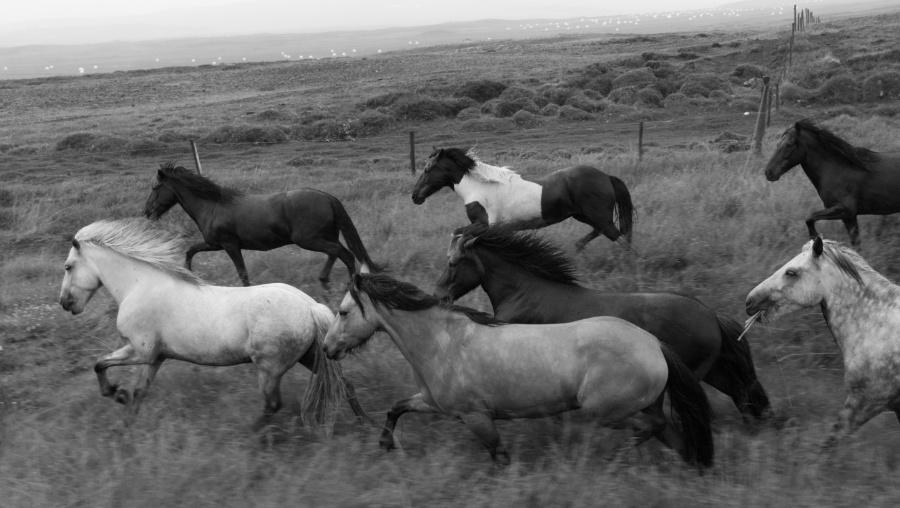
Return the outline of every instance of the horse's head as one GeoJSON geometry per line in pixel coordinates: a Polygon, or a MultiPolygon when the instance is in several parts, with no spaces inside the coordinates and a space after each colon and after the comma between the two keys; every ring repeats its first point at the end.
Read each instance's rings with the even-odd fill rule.
{"type": "Polygon", "coordinates": [[[474,164],[473,160],[467,156],[464,150],[458,149],[439,149],[434,147],[422,174],[417,181],[412,194],[412,199],[415,204],[420,205],[431,195],[444,187],[452,187],[459,183],[466,173],[468,167],[474,164]]]}
{"type": "Polygon", "coordinates": [[[159,218],[177,203],[177,196],[170,186],[165,184],[166,174],[160,169],[151,181],[151,192],[145,204],[145,215],[148,219],[155,220],[159,218]]]}
{"type": "Polygon", "coordinates": [[[376,312],[365,312],[365,308],[373,309],[373,304],[367,295],[359,290],[360,274],[355,274],[349,284],[350,288],[340,305],[337,318],[333,321],[328,331],[323,344],[324,352],[329,359],[338,360],[344,357],[353,350],[362,346],[369,340],[380,327],[376,312]]]}
{"type": "Polygon", "coordinates": [[[834,264],[824,261],[823,251],[825,247],[821,236],[805,244],[802,252],[779,269],[750,292],[746,300],[746,310],[749,316],[761,311],[765,319],[772,320],[803,308],[813,307],[821,303],[827,292],[828,281],[840,276],[834,264]]]}
{"type": "Polygon", "coordinates": [[[804,160],[806,156],[805,152],[806,148],[800,143],[801,129],[799,123],[785,130],[778,144],[765,169],[765,175],[768,181],[776,181],[785,173],[804,160]]]}
{"type": "Polygon", "coordinates": [[[69,254],[64,266],[65,273],[60,292],[59,302],[63,309],[70,312],[74,315],[83,312],[84,308],[93,295],[102,285],[97,268],[92,260],[85,256],[85,247],[77,240],[73,240],[69,254]]]}
{"type": "Polygon", "coordinates": [[[442,300],[455,301],[476,288],[481,284],[484,272],[484,268],[479,258],[472,248],[477,240],[476,236],[468,235],[464,232],[457,232],[452,235],[447,255],[448,260],[445,268],[436,284],[434,291],[434,296],[442,300]]]}

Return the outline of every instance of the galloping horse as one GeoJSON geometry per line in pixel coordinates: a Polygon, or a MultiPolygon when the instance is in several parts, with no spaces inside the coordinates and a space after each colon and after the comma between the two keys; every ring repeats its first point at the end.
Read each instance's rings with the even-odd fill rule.
{"type": "Polygon", "coordinates": [[[570,217],[593,227],[592,231],[575,244],[579,250],[601,233],[614,242],[623,234],[628,240],[632,231],[634,211],[629,191],[623,181],[592,167],[580,165],[558,170],[535,181],[527,181],[511,169],[489,165],[479,160],[471,150],[435,148],[412,193],[413,202],[420,205],[432,194],[444,187],[450,187],[463,199],[468,217],[472,223],[493,224],[499,222],[515,222],[520,229],[542,228],[562,221],[570,217]],[[613,221],[617,213],[618,229],[613,221]]]}
{"type": "Polygon", "coordinates": [[[488,315],[470,309],[446,305],[412,285],[382,275],[358,274],[353,277],[350,289],[340,305],[339,315],[326,335],[324,349],[329,358],[338,359],[365,343],[378,330],[386,331],[413,369],[420,393],[392,404],[379,444],[386,449],[394,447],[393,431],[399,417],[407,412],[441,413],[461,419],[488,449],[494,460],[507,463],[509,459],[494,424],[495,419],[536,418],[582,408],[604,426],[634,429],[633,444],[638,444],[654,436],[679,451],[686,460],[708,466],[714,457],[707,396],[675,353],[647,332],[619,318],[603,317],[563,324],[547,325],[502,324],[488,315]],[[663,396],[666,391],[682,420],[684,439],[667,424],[663,409],[663,396]]]}
{"type": "Polygon", "coordinates": [[[747,313],[753,315],[761,311],[763,320],[772,320],[801,309],[819,307],[843,356],[845,374],[844,383],[848,395],[827,443],[833,444],[885,410],[893,411],[900,420],[900,339],[896,336],[900,325],[900,289],[869,266],[857,253],[837,243],[816,238],[805,245],[801,253],[787,263],[750,292],[746,301],[747,313]]]}
{"type": "Polygon", "coordinates": [[[842,220],[850,236],[852,245],[859,245],[859,230],[856,215],[886,215],[900,212],[900,152],[874,152],[868,149],[854,146],[825,129],[817,126],[810,119],[802,119],[785,131],[765,170],[766,179],[776,182],[784,173],[799,164],[815,188],[826,209],[813,212],[805,219],[811,239],[819,236],[814,223],[820,220],[842,220]]]}
{"type": "Polygon", "coordinates": [[[340,201],[335,197],[320,191],[306,188],[265,195],[246,195],[238,190],[221,186],[206,178],[170,162],[162,165],[152,181],[152,190],[145,205],[145,216],[156,220],[177,203],[197,224],[205,241],[190,247],[186,254],[185,264],[190,271],[193,256],[199,252],[225,250],[233,262],[244,286],[250,284],[241,249],[266,251],[293,243],[304,249],[326,253],[328,258],[319,275],[320,282],[327,287],[331,270],[337,257],[345,264],[351,276],[356,270],[356,259],[375,273],[383,268],[371,260],[352,221],[340,201]],[[349,250],[339,243],[339,233],[343,235],[349,250]]]}
{"type": "Polygon", "coordinates": [[[124,347],[99,359],[94,367],[102,395],[132,406],[136,409],[164,360],[175,359],[203,365],[226,366],[252,362],[256,368],[259,386],[265,396],[264,421],[281,408],[280,379],[298,361],[315,375],[304,396],[302,416],[306,422],[317,423],[341,397],[347,397],[357,417],[369,419],[355,397],[353,386],[345,379],[338,364],[323,357],[321,344],[334,317],[330,310],[296,288],[283,284],[269,284],[246,288],[211,286],[180,265],[183,246],[177,237],[144,219],[124,219],[113,221],[99,221],[84,227],[75,236],[67,259],[59,301],[64,310],[79,315],[99,287],[106,286],[118,305],[117,327],[125,343],[124,347]],[[110,366],[146,364],[134,389],[121,388],[109,381],[105,372],[110,366]]]}
{"type": "Polygon", "coordinates": [[[456,300],[480,285],[488,295],[497,319],[505,322],[546,324],[570,322],[596,316],[614,316],[630,322],[651,333],[674,350],[695,375],[720,391],[730,396],[746,421],[771,416],[769,400],[756,375],[748,341],[736,341],[741,332],[741,324],[717,313],[696,299],[671,293],[613,293],[597,291],[577,285],[572,262],[558,247],[530,232],[518,232],[507,225],[482,226],[477,224],[458,229],[452,237],[448,253],[448,263],[436,285],[435,297],[456,300]]]}

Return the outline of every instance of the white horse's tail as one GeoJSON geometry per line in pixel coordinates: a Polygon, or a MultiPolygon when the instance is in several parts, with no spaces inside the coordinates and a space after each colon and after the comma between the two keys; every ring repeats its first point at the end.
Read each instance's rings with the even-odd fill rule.
{"type": "Polygon", "coordinates": [[[346,390],[343,373],[339,363],[328,359],[325,355],[323,348],[323,343],[328,330],[334,319],[334,315],[325,305],[317,304],[311,309],[316,328],[316,337],[314,343],[309,346],[314,353],[313,377],[309,384],[302,400],[301,417],[305,425],[309,427],[317,427],[324,424],[326,428],[326,433],[330,433],[337,415],[337,407],[346,397],[346,390]]]}

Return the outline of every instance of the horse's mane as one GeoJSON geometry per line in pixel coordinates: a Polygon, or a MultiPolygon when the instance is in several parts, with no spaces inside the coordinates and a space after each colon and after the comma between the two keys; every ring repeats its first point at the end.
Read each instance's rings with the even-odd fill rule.
{"type": "Polygon", "coordinates": [[[173,160],[160,165],[160,170],[166,177],[182,185],[190,190],[200,198],[213,201],[218,203],[229,204],[233,202],[235,198],[245,195],[243,191],[217,184],[208,178],[200,175],[181,166],[177,166],[173,160]]]}
{"type": "Polygon", "coordinates": [[[570,285],[577,285],[576,269],[573,263],[558,246],[542,238],[535,231],[520,231],[515,223],[499,223],[489,226],[477,223],[456,230],[454,234],[462,234],[464,238],[469,236],[479,238],[474,246],[490,250],[504,260],[516,265],[537,276],[550,281],[570,285]]]}
{"type": "Polygon", "coordinates": [[[179,236],[161,227],[155,222],[141,218],[127,218],[115,220],[101,220],[79,229],[74,238],[74,242],[98,245],[140,262],[148,264],[177,278],[195,285],[204,285],[208,283],[184,267],[183,260],[186,245],[179,236]]]}
{"type": "Polygon", "coordinates": [[[845,140],[839,137],[827,129],[814,124],[812,120],[807,118],[796,122],[795,127],[798,133],[801,131],[808,131],[828,153],[852,165],[864,170],[870,169],[868,163],[880,161],[880,156],[878,153],[863,147],[855,147],[845,140]]]}
{"type": "Polygon", "coordinates": [[[362,311],[363,307],[360,298],[360,293],[365,293],[375,305],[380,305],[390,309],[415,311],[438,307],[457,313],[462,314],[478,324],[493,326],[499,325],[504,323],[495,319],[492,315],[466,307],[446,303],[427,293],[412,284],[394,279],[386,274],[357,274],[349,286],[351,296],[362,311]]]}
{"type": "Polygon", "coordinates": [[[444,156],[449,158],[465,171],[465,174],[483,183],[505,183],[510,181],[515,176],[519,174],[515,171],[506,167],[493,166],[485,163],[479,159],[472,148],[466,149],[454,148],[444,149],[444,156]]]}

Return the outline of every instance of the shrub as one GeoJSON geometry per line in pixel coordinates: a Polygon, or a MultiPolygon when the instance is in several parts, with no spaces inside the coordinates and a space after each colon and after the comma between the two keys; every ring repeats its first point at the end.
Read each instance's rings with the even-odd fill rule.
{"type": "Polygon", "coordinates": [[[181,142],[198,139],[202,137],[198,132],[182,129],[178,129],[174,130],[167,130],[162,132],[157,136],[157,140],[164,143],[168,143],[181,142]]]}
{"type": "Polygon", "coordinates": [[[557,116],[560,108],[559,106],[553,103],[550,103],[543,107],[539,113],[543,116],[557,116]]]}
{"type": "Polygon", "coordinates": [[[500,118],[510,117],[520,110],[525,110],[534,113],[538,113],[539,109],[531,99],[524,97],[511,101],[507,101],[500,99],[494,104],[491,113],[500,118]]]}
{"type": "Polygon", "coordinates": [[[512,120],[515,124],[517,126],[524,129],[532,128],[540,126],[545,120],[544,118],[525,110],[520,110],[513,115],[512,120]]]}
{"type": "Polygon", "coordinates": [[[632,105],[635,102],[637,93],[637,88],[633,86],[624,87],[615,89],[609,94],[607,98],[610,102],[618,104],[632,105]]]}
{"type": "Polygon", "coordinates": [[[592,120],[595,118],[592,114],[578,108],[568,105],[564,105],[559,108],[558,115],[560,118],[571,121],[581,121],[592,120]]]}
{"type": "Polygon", "coordinates": [[[661,93],[655,89],[648,87],[638,91],[636,95],[636,104],[651,107],[662,107],[663,97],[661,93]]]}
{"type": "Polygon", "coordinates": [[[462,110],[457,114],[456,119],[465,121],[473,119],[480,118],[481,114],[480,108],[476,107],[471,107],[462,110]]]}
{"type": "Polygon", "coordinates": [[[767,72],[765,68],[757,65],[747,63],[743,63],[735,67],[731,73],[732,76],[746,80],[750,78],[761,78],[766,75],[767,72]]]}
{"type": "MultiPolygon", "coordinates": [[[[410,94],[403,92],[392,92],[380,95],[367,99],[363,105],[365,109],[375,109],[382,107],[392,106],[396,102],[402,98],[410,96],[410,94]]],[[[317,121],[324,118],[316,118],[311,121],[317,121]]]]}
{"type": "Polygon", "coordinates": [[[466,108],[477,107],[479,103],[473,99],[466,97],[460,97],[458,98],[449,99],[445,101],[449,104],[455,115],[466,108]]]}
{"type": "Polygon", "coordinates": [[[594,91],[606,97],[613,88],[613,79],[608,76],[603,76],[599,77],[593,78],[586,82],[583,87],[585,91],[594,91]]]}
{"type": "Polygon", "coordinates": [[[242,125],[234,126],[226,125],[215,130],[204,138],[204,141],[218,144],[231,143],[281,143],[288,140],[288,136],[282,129],[272,126],[256,126],[242,125]]]}
{"type": "Polygon", "coordinates": [[[812,94],[812,92],[808,90],[789,82],[785,82],[780,87],[779,92],[782,100],[789,101],[807,100],[812,94]]]}
{"type": "Polygon", "coordinates": [[[568,99],[565,103],[565,105],[577,108],[587,112],[593,112],[599,109],[594,101],[590,99],[583,95],[574,95],[568,99]]]}
{"type": "Polygon", "coordinates": [[[515,124],[509,119],[486,117],[466,121],[461,124],[461,129],[468,132],[497,132],[515,130],[515,124]]]}
{"type": "Polygon", "coordinates": [[[644,67],[646,67],[652,70],[655,70],[660,68],[660,62],[657,60],[650,60],[646,62],[645,61],[644,67]]]}
{"type": "Polygon", "coordinates": [[[612,85],[614,90],[626,87],[635,87],[638,89],[644,88],[657,82],[657,78],[650,69],[643,67],[638,69],[634,69],[626,72],[613,80],[612,85]]]}
{"type": "Polygon", "coordinates": [[[392,105],[391,110],[394,117],[401,120],[433,120],[444,117],[453,117],[458,111],[455,109],[453,104],[427,96],[419,95],[403,97],[399,99],[392,105]]]}
{"type": "Polygon", "coordinates": [[[886,71],[871,76],[864,81],[862,89],[862,94],[865,101],[891,101],[900,99],[900,74],[896,71],[886,71]]]}
{"type": "Polygon", "coordinates": [[[857,102],[859,95],[859,91],[858,86],[853,78],[848,75],[839,75],[828,80],[815,92],[815,99],[825,102],[836,103],[848,103],[857,102]]]}
{"type": "Polygon", "coordinates": [[[672,108],[682,106],[688,103],[688,97],[681,93],[676,92],[669,95],[664,99],[663,104],[664,108],[672,108]]]}
{"type": "Polygon", "coordinates": [[[65,137],[57,143],[56,150],[81,150],[95,152],[123,150],[128,143],[128,140],[116,137],[89,133],[76,133],[65,137]]]}
{"type": "Polygon", "coordinates": [[[525,98],[532,100],[539,95],[535,92],[527,88],[516,86],[510,86],[501,93],[499,97],[501,100],[508,101],[513,101],[518,99],[525,98]]]}
{"type": "Polygon", "coordinates": [[[358,136],[374,136],[391,127],[395,121],[393,117],[373,110],[368,110],[361,113],[358,118],[352,121],[350,130],[354,132],[358,136]]]}
{"type": "Polygon", "coordinates": [[[605,97],[604,95],[600,93],[590,89],[587,89],[583,90],[583,95],[588,98],[597,101],[604,99],[605,97]]]}
{"type": "Polygon", "coordinates": [[[483,80],[470,81],[462,85],[457,91],[455,95],[459,97],[467,97],[481,103],[499,97],[503,91],[508,87],[505,84],[495,81],[485,79],[483,80]]]}
{"type": "Polygon", "coordinates": [[[309,125],[296,127],[292,134],[295,137],[306,140],[326,142],[352,140],[358,136],[351,122],[339,122],[332,120],[320,120],[309,125]]]}
{"type": "Polygon", "coordinates": [[[543,91],[541,95],[551,103],[561,106],[565,104],[565,101],[569,99],[576,92],[572,89],[567,87],[552,87],[543,91]]]}
{"type": "Polygon", "coordinates": [[[722,100],[728,100],[731,96],[723,90],[714,90],[710,92],[708,97],[711,99],[722,100]]]}
{"type": "Polygon", "coordinates": [[[296,119],[294,114],[286,112],[274,110],[266,110],[254,115],[254,120],[262,122],[292,122],[296,119]]]}

